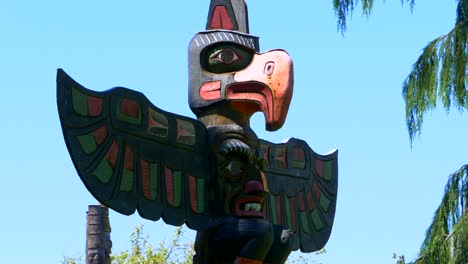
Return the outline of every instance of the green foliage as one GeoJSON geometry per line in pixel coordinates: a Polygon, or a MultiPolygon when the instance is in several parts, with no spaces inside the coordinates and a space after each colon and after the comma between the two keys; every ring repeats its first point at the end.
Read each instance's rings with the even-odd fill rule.
{"type": "MultiPolygon", "coordinates": [[[[112,264],[191,264],[194,253],[193,243],[183,243],[182,240],[184,232],[184,227],[177,227],[172,237],[172,240],[168,243],[164,241],[159,243],[158,247],[155,248],[150,242],[150,237],[144,234],[144,225],[141,224],[130,234],[131,250],[125,250],[114,255],[111,254],[112,264]]],[[[288,259],[286,264],[320,264],[311,258],[315,256],[325,254],[327,250],[323,249],[311,254],[299,254],[288,259]]],[[[59,263],[64,264],[85,264],[84,258],[80,257],[76,258],[72,257],[66,257],[59,263]]]]}
{"type": "MultiPolygon", "coordinates": [[[[414,65],[410,73],[403,83],[402,91],[406,106],[406,121],[411,144],[416,135],[420,135],[422,127],[424,114],[435,107],[440,100],[447,112],[453,107],[462,112],[468,108],[467,78],[468,48],[468,0],[457,0],[456,20],[454,28],[448,33],[429,42],[414,65]]],[[[420,251],[420,256],[411,264],[468,264],[468,207],[467,203],[468,197],[468,165],[465,165],[458,171],[450,175],[441,205],[436,212],[432,224],[427,230],[426,237],[420,251]]],[[[334,0],[333,2],[338,21],[338,29],[343,33],[346,29],[346,18],[352,14],[358,0],[334,0]]],[[[373,5],[373,0],[361,0],[364,15],[369,15],[373,5]]],[[[393,258],[397,261],[396,264],[405,264],[405,257],[394,254],[393,258]]],[[[412,10],[415,4],[415,0],[407,0],[412,10]]]]}
{"type": "Polygon", "coordinates": [[[421,55],[413,66],[412,71],[403,83],[403,95],[406,105],[406,121],[411,143],[415,136],[420,134],[422,126],[424,114],[435,107],[439,99],[442,103],[447,111],[454,105],[460,111],[468,109],[467,90],[466,91],[467,81],[466,77],[468,57],[468,0],[458,0],[456,24],[453,29],[447,34],[439,37],[430,42],[424,49],[421,55]]]}
{"type": "MultiPolygon", "coordinates": [[[[411,144],[416,135],[420,135],[423,122],[423,117],[426,112],[435,108],[436,104],[440,100],[447,111],[454,107],[460,111],[468,109],[467,77],[468,45],[468,0],[457,0],[456,20],[454,28],[448,33],[429,42],[414,65],[410,73],[403,83],[402,91],[406,106],[406,121],[411,144]]],[[[338,30],[344,33],[347,27],[347,20],[353,13],[359,1],[359,0],[333,0],[333,4],[336,15],[338,19],[338,30]]],[[[362,6],[362,11],[365,16],[370,15],[374,2],[373,0],[360,0],[362,6]]],[[[415,0],[401,0],[401,4],[408,3],[412,11],[415,5],[415,0]]]]}
{"type": "MultiPolygon", "coordinates": [[[[192,258],[194,254],[193,243],[183,243],[182,241],[184,229],[178,226],[172,237],[172,240],[168,243],[164,241],[159,243],[158,247],[155,248],[149,241],[150,239],[149,235],[144,235],[144,225],[142,223],[130,234],[131,250],[125,250],[114,255],[111,254],[112,264],[188,264],[192,263],[192,258]]],[[[61,262],[61,264],[86,264],[82,257],[75,258],[71,257],[65,257],[61,262]]]]}
{"type": "MultiPolygon", "coordinates": [[[[337,26],[339,31],[343,33],[347,30],[347,18],[352,16],[355,8],[359,1],[360,0],[333,0],[333,5],[335,13],[338,18],[337,26]]],[[[370,15],[374,4],[374,0],[361,0],[362,10],[364,15],[366,16],[370,15]]],[[[415,4],[415,0],[406,0],[406,2],[410,4],[411,10],[413,10],[415,4]]],[[[405,0],[401,0],[402,5],[405,0]]]]}
{"type": "Polygon", "coordinates": [[[137,264],[141,263],[150,264],[188,264],[192,262],[192,259],[194,252],[192,243],[182,243],[181,240],[184,231],[181,226],[177,228],[173,235],[172,240],[168,245],[164,242],[159,243],[159,245],[156,249],[149,241],[149,236],[143,234],[143,224],[142,224],[134,229],[136,230],[132,232],[130,236],[131,246],[132,246],[131,251],[127,250],[123,251],[111,256],[112,260],[112,263],[119,264],[137,264]]]}
{"type": "Polygon", "coordinates": [[[324,248],[314,253],[299,254],[294,256],[290,256],[286,262],[285,264],[321,264],[319,263],[313,259],[315,255],[316,256],[321,255],[326,253],[326,251],[324,248]]]}
{"type": "Polygon", "coordinates": [[[407,263],[405,261],[405,256],[403,255],[397,255],[395,252],[393,255],[393,259],[396,259],[397,260],[396,264],[403,264],[407,263]]]}
{"type": "MultiPolygon", "coordinates": [[[[419,257],[407,264],[464,264],[468,263],[468,165],[464,165],[461,169],[449,176],[448,182],[445,188],[443,199],[439,207],[436,211],[432,223],[426,232],[426,236],[420,250],[419,257]]],[[[397,260],[396,264],[405,264],[405,257],[394,254],[393,258],[397,260]]]]}
{"type": "MultiPolygon", "coordinates": [[[[406,105],[406,121],[411,143],[416,135],[420,135],[424,116],[427,111],[435,108],[439,99],[447,111],[454,107],[461,111],[468,109],[467,88],[468,36],[468,0],[458,0],[455,26],[449,33],[433,40],[424,48],[423,52],[414,65],[412,71],[403,83],[403,95],[406,105]]],[[[468,197],[468,165],[464,165],[460,170],[450,175],[442,201],[434,216],[433,221],[428,229],[418,257],[412,264],[433,264],[437,263],[456,264],[468,264],[468,207],[467,203],[468,197]]],[[[405,264],[404,257],[396,264],[405,264]]]]}
{"type": "Polygon", "coordinates": [[[444,195],[441,203],[435,214],[433,221],[426,233],[426,236],[420,251],[419,258],[412,263],[417,264],[433,264],[437,263],[458,264],[464,264],[468,263],[468,176],[468,165],[465,165],[458,171],[449,176],[448,182],[445,188],[444,195]]]}
{"type": "Polygon", "coordinates": [[[64,257],[64,259],[59,263],[64,264],[84,264],[85,262],[82,257],[76,257],[78,258],[70,257],[64,257]]]}

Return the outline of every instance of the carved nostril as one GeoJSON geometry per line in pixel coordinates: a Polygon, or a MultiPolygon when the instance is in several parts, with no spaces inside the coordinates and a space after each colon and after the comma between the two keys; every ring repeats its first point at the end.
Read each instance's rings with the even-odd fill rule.
{"type": "Polygon", "coordinates": [[[244,187],[244,192],[246,193],[250,193],[260,191],[264,191],[263,185],[258,181],[256,180],[251,180],[247,182],[244,187]]]}
{"type": "Polygon", "coordinates": [[[275,66],[275,63],[271,61],[265,64],[264,73],[269,76],[271,76],[273,74],[275,66]]]}

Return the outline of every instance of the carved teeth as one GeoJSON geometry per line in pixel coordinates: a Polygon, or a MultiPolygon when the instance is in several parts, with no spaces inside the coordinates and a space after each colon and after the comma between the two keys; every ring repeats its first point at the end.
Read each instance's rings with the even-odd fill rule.
{"type": "Polygon", "coordinates": [[[243,210],[246,211],[256,211],[260,212],[262,208],[260,207],[262,206],[258,203],[246,203],[242,206],[244,207],[243,210]]]}

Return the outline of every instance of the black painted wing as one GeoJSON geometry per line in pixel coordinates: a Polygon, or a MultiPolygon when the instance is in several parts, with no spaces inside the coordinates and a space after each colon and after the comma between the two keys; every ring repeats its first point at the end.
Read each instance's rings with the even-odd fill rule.
{"type": "Polygon", "coordinates": [[[267,141],[261,140],[261,147],[264,154],[263,170],[268,184],[266,211],[267,218],[273,223],[283,225],[295,231],[299,236],[300,248],[302,252],[311,252],[319,250],[324,247],[330,236],[334,219],[337,198],[338,168],[337,151],[325,156],[316,154],[304,141],[292,138],[285,144],[274,144],[267,141]]]}
{"type": "Polygon", "coordinates": [[[191,228],[198,230],[203,228],[209,223],[207,185],[210,176],[208,155],[207,132],[203,124],[196,120],[163,111],[151,104],[143,94],[124,88],[115,88],[102,92],[88,90],[70,78],[63,70],[59,69],[57,77],[57,101],[64,137],[71,157],[80,177],[87,188],[98,201],[120,213],[127,215],[133,214],[137,210],[142,217],[157,221],[161,216],[166,223],[179,226],[185,222],[191,228]]]}

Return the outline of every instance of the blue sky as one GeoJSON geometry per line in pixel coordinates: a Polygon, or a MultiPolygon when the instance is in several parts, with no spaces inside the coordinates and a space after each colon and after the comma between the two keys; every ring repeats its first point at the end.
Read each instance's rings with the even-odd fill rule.
{"type": "MultiPolygon", "coordinates": [[[[405,124],[401,85],[425,45],[431,40],[449,31],[455,20],[456,1],[417,1],[414,12],[398,1],[376,1],[372,15],[367,19],[359,11],[355,13],[344,36],[337,32],[331,0],[322,1],[274,1],[248,1],[251,34],[259,36],[261,51],[277,48],[286,49],[293,58],[295,71],[295,89],[287,120],[283,128],[273,133],[264,131],[263,115],[256,113],[251,123],[259,137],[278,143],[290,137],[303,138],[317,153],[325,153],[332,149],[339,148],[339,191],[335,224],[325,255],[319,259],[328,264],[355,263],[393,263],[392,252],[404,254],[410,259],[415,257],[434,212],[440,201],[448,175],[466,163],[468,116],[453,111],[448,115],[441,107],[426,116],[422,134],[411,150],[405,124]]],[[[65,256],[85,255],[85,213],[89,204],[96,204],[76,174],[61,133],[55,98],[55,76],[57,68],[63,68],[76,80],[90,89],[102,91],[119,85],[142,92],[158,107],[171,112],[193,117],[187,102],[187,48],[192,35],[204,29],[209,1],[89,1],[32,1],[4,1],[0,6],[0,88],[2,92],[0,107],[2,122],[0,133],[2,178],[0,232],[1,263],[57,263],[65,256]]],[[[144,221],[138,215],[124,216],[111,212],[113,245],[116,252],[129,247],[128,235],[141,221],[155,244],[171,235],[175,228],[159,222],[144,221]]],[[[187,240],[194,239],[194,232],[187,232],[187,240]]]]}

